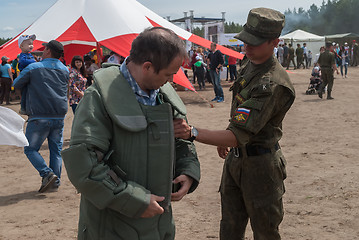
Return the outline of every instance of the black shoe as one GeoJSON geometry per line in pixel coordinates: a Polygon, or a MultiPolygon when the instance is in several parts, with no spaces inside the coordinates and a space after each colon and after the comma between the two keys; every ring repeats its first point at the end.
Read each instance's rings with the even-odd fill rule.
{"type": "Polygon", "coordinates": [[[322,100],[323,97],[322,92],[318,92],[319,99],[320,97],[322,100]]]}
{"type": "Polygon", "coordinates": [[[47,176],[42,178],[42,183],[40,188],[38,192],[42,193],[48,190],[49,190],[49,188],[53,186],[55,182],[58,178],[53,172],[50,172],[47,176]]]}

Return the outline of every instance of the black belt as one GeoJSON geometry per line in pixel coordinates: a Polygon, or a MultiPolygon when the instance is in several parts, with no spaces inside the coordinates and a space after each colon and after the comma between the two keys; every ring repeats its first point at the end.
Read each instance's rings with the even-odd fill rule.
{"type": "MultiPolygon", "coordinates": [[[[276,151],[280,149],[280,145],[277,143],[272,147],[274,148],[267,148],[257,145],[246,145],[246,150],[247,156],[257,156],[264,155],[264,154],[272,152],[272,150],[276,151]]],[[[238,148],[232,148],[236,157],[241,157],[243,156],[243,152],[242,149],[238,148]]]]}

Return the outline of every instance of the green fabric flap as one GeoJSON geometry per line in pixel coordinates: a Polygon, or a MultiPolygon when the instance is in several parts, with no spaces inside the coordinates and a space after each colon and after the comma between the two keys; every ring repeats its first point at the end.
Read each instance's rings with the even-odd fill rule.
{"type": "Polygon", "coordinates": [[[98,87],[101,95],[103,99],[104,104],[108,113],[117,124],[121,127],[129,131],[136,132],[143,131],[147,126],[147,122],[145,117],[142,112],[140,105],[137,100],[134,94],[132,89],[128,83],[124,78],[120,72],[119,67],[115,66],[112,66],[95,72],[94,77],[94,82],[98,87]],[[121,107],[119,107],[119,103],[129,103],[127,104],[121,104],[121,107]]]}
{"type": "Polygon", "coordinates": [[[240,94],[240,97],[241,95],[244,99],[248,99],[248,90],[244,88],[244,89],[241,90],[239,94],[240,94]]]}
{"type": "Polygon", "coordinates": [[[256,100],[250,99],[246,101],[240,106],[243,107],[247,107],[251,109],[261,110],[263,106],[264,103],[256,100]]]}
{"type": "Polygon", "coordinates": [[[160,88],[160,90],[164,97],[165,102],[169,102],[176,111],[185,116],[187,113],[186,108],[183,102],[171,85],[168,81],[167,83],[160,88]]]}

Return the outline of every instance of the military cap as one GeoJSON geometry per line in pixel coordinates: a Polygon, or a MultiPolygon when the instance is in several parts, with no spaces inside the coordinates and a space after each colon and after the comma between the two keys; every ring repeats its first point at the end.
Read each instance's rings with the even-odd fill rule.
{"type": "Polygon", "coordinates": [[[266,8],[255,8],[250,10],[247,19],[247,23],[243,26],[243,30],[238,34],[234,37],[245,43],[256,46],[260,45],[266,41],[272,39],[278,38],[279,37],[284,26],[285,20],[285,15],[277,11],[272,9],[266,8]]]}

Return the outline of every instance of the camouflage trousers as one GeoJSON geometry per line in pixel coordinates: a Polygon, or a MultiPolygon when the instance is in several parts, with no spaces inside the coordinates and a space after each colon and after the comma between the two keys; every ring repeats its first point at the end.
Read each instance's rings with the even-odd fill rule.
{"type": "Polygon", "coordinates": [[[283,218],[284,213],[283,210],[282,196],[285,190],[283,181],[286,177],[286,172],[285,168],[286,162],[282,154],[281,150],[275,151],[258,156],[237,156],[232,148],[225,161],[220,188],[221,198],[222,219],[220,229],[220,240],[245,240],[245,230],[249,219],[255,240],[277,240],[281,239],[278,228],[283,218]]]}
{"type": "Polygon", "coordinates": [[[323,83],[321,84],[320,88],[320,92],[324,93],[323,92],[324,88],[328,85],[327,90],[329,92],[331,92],[333,87],[334,81],[333,70],[330,68],[322,68],[321,70],[323,83]]]}

